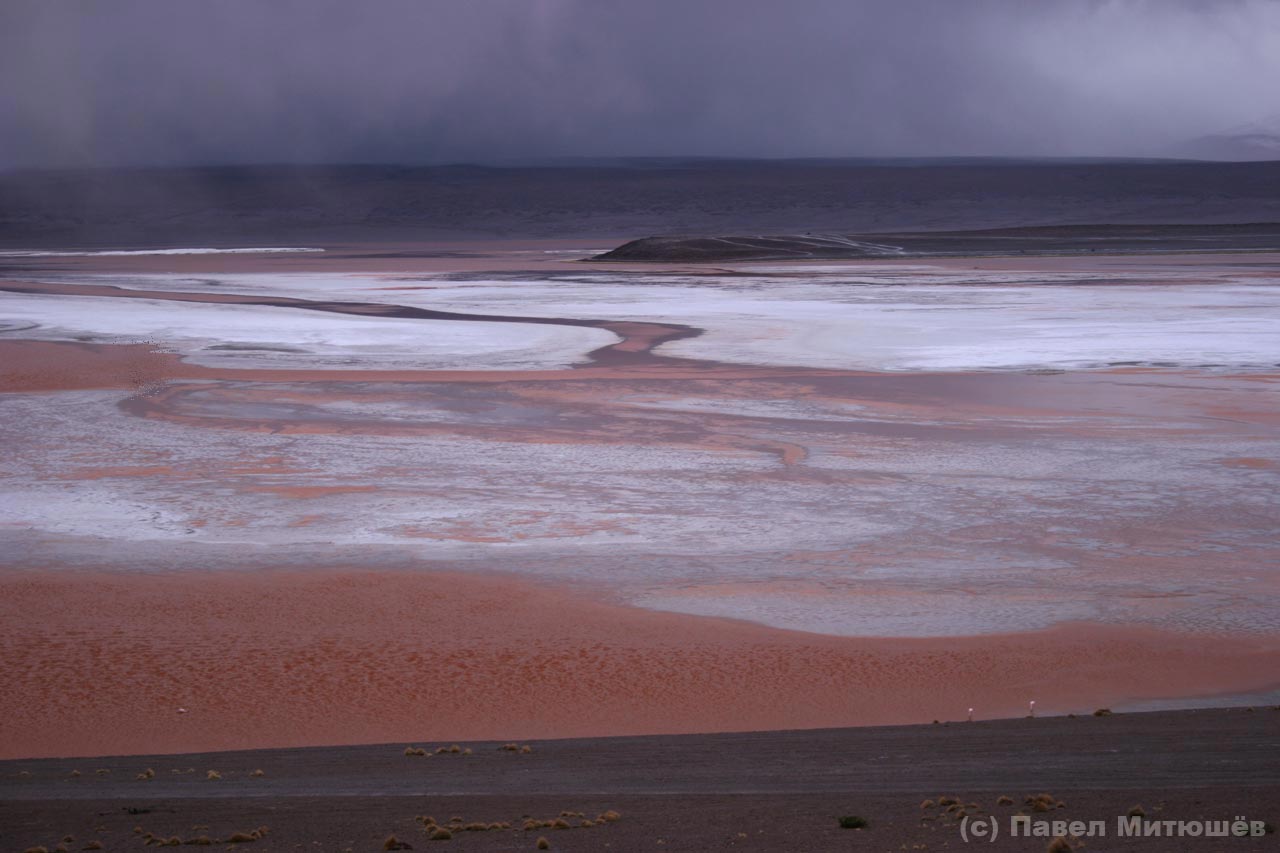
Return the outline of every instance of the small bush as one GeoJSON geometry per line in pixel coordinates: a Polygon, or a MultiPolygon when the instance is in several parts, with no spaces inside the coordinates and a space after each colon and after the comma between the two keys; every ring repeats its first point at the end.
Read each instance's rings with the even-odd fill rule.
{"type": "Polygon", "coordinates": [[[437,827],[429,836],[430,840],[449,840],[453,838],[452,832],[448,829],[441,827],[437,827]]]}
{"type": "Polygon", "coordinates": [[[1099,708],[1093,712],[1093,717],[1105,717],[1112,716],[1113,712],[1108,708],[1099,708]]]}
{"type": "Polygon", "coordinates": [[[185,842],[187,845],[204,846],[211,846],[213,843],[212,839],[206,835],[202,835],[197,837],[189,839],[185,842]]]}
{"type": "Polygon", "coordinates": [[[549,841],[546,837],[538,837],[536,844],[536,849],[541,850],[548,850],[552,847],[549,841]]]}
{"type": "Polygon", "coordinates": [[[570,829],[570,824],[563,818],[557,818],[552,823],[551,828],[558,829],[570,829]]]}
{"type": "Polygon", "coordinates": [[[933,809],[936,805],[934,800],[930,799],[926,799],[921,803],[920,808],[923,810],[933,809]]]}
{"type": "Polygon", "coordinates": [[[621,816],[621,814],[613,810],[608,810],[598,817],[597,820],[601,820],[609,822],[613,822],[619,820],[621,816]]]}
{"type": "Polygon", "coordinates": [[[399,841],[395,835],[392,835],[383,841],[383,851],[395,851],[412,849],[411,845],[405,842],[399,841]]]}
{"type": "Polygon", "coordinates": [[[1011,806],[1015,803],[1010,797],[1003,795],[997,798],[997,805],[1004,806],[1011,806]]]}
{"type": "Polygon", "coordinates": [[[533,748],[529,745],[522,745],[519,751],[523,754],[529,754],[533,752],[533,748]]]}
{"type": "Polygon", "coordinates": [[[255,834],[240,832],[234,832],[228,839],[228,843],[250,843],[258,840],[259,836],[255,834]]]}
{"type": "Polygon", "coordinates": [[[1073,849],[1065,837],[1060,836],[1053,839],[1048,845],[1046,849],[1047,853],[1070,853],[1073,849]]]}
{"type": "Polygon", "coordinates": [[[941,806],[945,806],[958,805],[959,801],[956,797],[943,796],[938,798],[938,804],[941,806]]]}
{"type": "Polygon", "coordinates": [[[1041,794],[1026,798],[1025,803],[1030,807],[1033,812],[1044,812],[1060,807],[1057,799],[1051,795],[1046,793],[1041,794]]]}
{"type": "Polygon", "coordinates": [[[100,850],[104,849],[101,842],[95,839],[96,840],[90,840],[83,849],[86,850],[100,850]]]}
{"type": "Polygon", "coordinates": [[[265,776],[264,770],[259,769],[255,769],[249,774],[251,778],[261,778],[265,776]]]}
{"type": "Polygon", "coordinates": [[[865,818],[858,816],[844,816],[839,819],[839,827],[846,829],[861,829],[869,827],[869,823],[865,818]]]}
{"type": "Polygon", "coordinates": [[[209,770],[206,776],[207,780],[215,781],[217,780],[221,780],[222,776],[218,771],[214,770],[209,770]]]}
{"type": "Polygon", "coordinates": [[[1134,805],[1126,813],[1128,817],[1144,817],[1146,813],[1145,809],[1140,805],[1134,805]]]}

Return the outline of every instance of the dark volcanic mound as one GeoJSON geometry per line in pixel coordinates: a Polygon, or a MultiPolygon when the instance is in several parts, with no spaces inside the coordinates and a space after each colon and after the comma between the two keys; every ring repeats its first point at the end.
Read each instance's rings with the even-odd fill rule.
{"type": "Polygon", "coordinates": [[[1280,250],[1280,223],[1212,225],[1073,225],[954,231],[932,231],[838,235],[716,236],[652,237],[634,240],[591,259],[599,261],[658,262],[709,262],[914,257],[1039,255],[1062,254],[1280,250]]]}
{"type": "Polygon", "coordinates": [[[903,254],[899,247],[856,240],[852,238],[832,235],[779,235],[773,236],[651,237],[635,240],[597,256],[592,260],[613,261],[728,261],[794,259],[840,259],[885,256],[903,254]]]}

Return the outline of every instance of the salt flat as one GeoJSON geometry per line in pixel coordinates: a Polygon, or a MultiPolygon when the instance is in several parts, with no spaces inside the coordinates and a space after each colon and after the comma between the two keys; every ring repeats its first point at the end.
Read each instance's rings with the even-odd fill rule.
{"type": "MultiPolygon", "coordinates": [[[[1275,393],[1280,352],[1280,275],[1273,264],[1201,257],[1041,263],[1004,261],[601,271],[561,260],[545,271],[457,269],[435,261],[416,272],[351,268],[324,255],[255,261],[184,255],[182,272],[163,272],[171,258],[117,258],[131,270],[37,269],[0,286],[5,372],[0,542],[13,568],[51,567],[108,577],[121,603],[152,595],[137,578],[250,572],[266,586],[220,592],[245,606],[289,587],[305,598],[294,621],[324,635],[317,614],[345,606],[358,652],[384,604],[344,605],[333,573],[391,572],[381,584],[452,584],[470,619],[460,631],[492,634],[496,661],[526,642],[499,609],[471,604],[470,583],[497,578],[572,624],[587,600],[607,609],[590,626],[636,618],[724,640],[724,624],[740,625],[745,646],[825,642],[862,662],[805,690],[824,692],[805,725],[923,718],[940,713],[922,691],[955,648],[973,683],[936,701],[1015,710],[1026,698],[989,661],[1048,647],[1061,665],[1052,683],[1034,678],[1044,708],[1165,701],[1270,689],[1277,636],[1280,425],[1275,393]],[[1116,678],[1096,678],[1066,653],[1066,635],[1114,663],[1116,678]],[[856,711],[841,703],[870,678],[880,685],[856,711]]],[[[545,731],[565,734],[790,725],[752,686],[765,672],[740,672],[697,639],[688,696],[718,690],[730,678],[747,693],[721,696],[740,711],[736,724],[693,709],[659,725],[646,698],[620,691],[618,708],[594,723],[540,708],[531,686],[522,695],[545,731]]],[[[669,681],[664,655],[647,647],[617,652],[637,669],[669,681]]],[[[452,726],[475,717],[474,704],[414,695],[452,726]]],[[[434,615],[402,662],[445,655],[434,615]]],[[[78,671],[53,642],[23,678],[78,671]]],[[[601,637],[588,627],[556,644],[555,655],[597,654],[601,637]]],[[[208,641],[156,624],[177,664],[208,641]]],[[[252,668],[276,641],[264,632],[234,665],[252,668]]],[[[114,656],[120,626],[97,621],[89,632],[114,656]]],[[[343,652],[333,677],[366,679],[343,652]]],[[[339,725],[348,712],[333,705],[313,726],[339,725]]],[[[464,695],[479,697],[498,687],[481,679],[464,695]]]]}
{"type": "MultiPolygon", "coordinates": [[[[445,275],[409,278],[327,274],[229,275],[197,279],[175,276],[95,276],[59,279],[174,292],[256,294],[394,304],[464,313],[676,322],[705,330],[701,336],[663,345],[662,355],[732,363],[882,371],[937,371],[1098,368],[1130,364],[1219,369],[1270,369],[1280,364],[1280,275],[1250,270],[1205,271],[1196,267],[1160,271],[1124,270],[1112,273],[960,271],[951,268],[913,264],[860,267],[821,265],[811,270],[775,265],[704,276],[664,273],[554,275],[487,280],[445,275]]],[[[194,304],[119,308],[117,317],[87,318],[83,305],[2,294],[8,315],[70,336],[187,338],[193,333],[176,331],[174,311],[195,311],[188,328],[201,330],[206,347],[184,347],[204,364],[264,357],[211,351],[206,342],[220,337],[237,344],[311,349],[265,356],[281,365],[357,367],[365,359],[380,366],[455,367],[462,363],[491,368],[567,364],[610,341],[603,333],[565,327],[522,327],[511,324],[439,325],[297,316],[297,312],[194,304]]]]}

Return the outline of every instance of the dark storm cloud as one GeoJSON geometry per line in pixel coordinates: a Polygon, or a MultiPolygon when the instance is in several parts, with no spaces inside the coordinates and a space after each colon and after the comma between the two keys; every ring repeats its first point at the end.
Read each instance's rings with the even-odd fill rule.
{"type": "Polygon", "coordinates": [[[0,166],[351,161],[441,162],[563,156],[670,155],[794,156],[1142,153],[1280,111],[1280,4],[1271,0],[866,0],[649,0],[623,3],[610,0],[376,0],[115,0],[6,0],[0,7],[0,166]]]}

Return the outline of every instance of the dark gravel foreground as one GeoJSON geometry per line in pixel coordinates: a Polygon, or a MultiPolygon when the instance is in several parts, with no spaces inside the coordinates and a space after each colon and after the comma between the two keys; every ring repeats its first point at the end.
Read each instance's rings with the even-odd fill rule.
{"type": "Polygon", "coordinates": [[[160,756],[31,760],[0,762],[0,852],[44,844],[51,852],[69,834],[68,851],[97,839],[105,850],[144,849],[139,829],[163,837],[226,839],[265,825],[271,832],[237,850],[377,851],[390,833],[420,849],[533,850],[538,836],[547,836],[553,850],[742,850],[779,851],[965,849],[957,821],[938,806],[921,809],[922,800],[955,795],[976,819],[996,815],[1003,836],[983,848],[994,850],[1045,850],[1047,838],[1008,838],[1009,819],[1031,795],[1050,793],[1056,806],[1034,819],[1105,820],[1109,834],[1076,850],[1235,851],[1278,849],[1277,838],[1116,838],[1116,817],[1139,804],[1151,820],[1231,820],[1238,816],[1280,824],[1280,709],[1234,709],[897,727],[534,742],[532,753],[509,752],[492,743],[462,743],[473,753],[405,756],[403,744],[160,756]],[[430,841],[415,816],[490,824],[510,822],[513,828],[456,832],[450,841],[430,841]],[[554,821],[565,811],[572,828],[521,829],[526,816],[554,821]],[[867,818],[866,829],[840,829],[837,819],[848,814],[867,818]],[[579,823],[611,810],[621,818],[584,828],[579,823]],[[1003,794],[1015,800],[1012,806],[996,803],[1003,794]],[[136,779],[150,767],[154,779],[136,779]]]}

